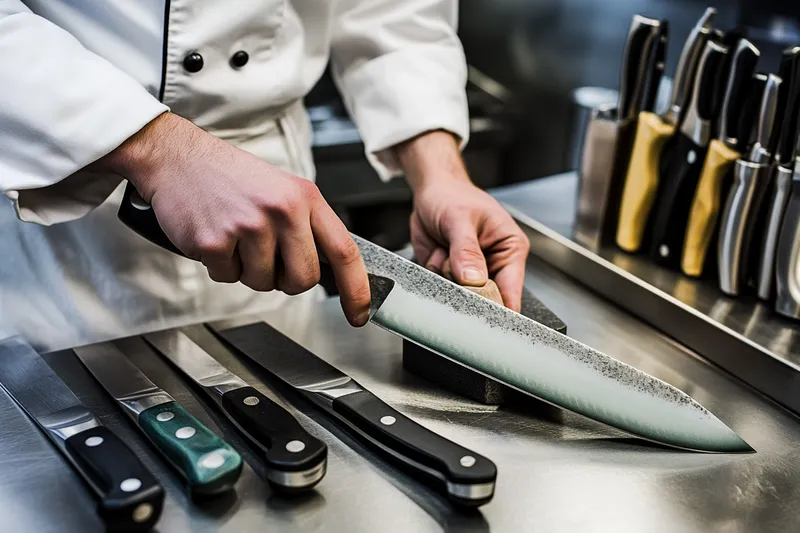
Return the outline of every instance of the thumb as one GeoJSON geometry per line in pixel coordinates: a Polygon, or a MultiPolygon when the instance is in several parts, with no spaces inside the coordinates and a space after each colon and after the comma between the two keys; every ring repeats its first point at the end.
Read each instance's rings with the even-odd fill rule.
{"type": "Polygon", "coordinates": [[[450,245],[449,252],[453,276],[456,282],[465,286],[484,286],[488,280],[488,271],[486,261],[477,238],[474,228],[467,224],[462,224],[460,228],[450,233],[449,238],[450,245]]]}

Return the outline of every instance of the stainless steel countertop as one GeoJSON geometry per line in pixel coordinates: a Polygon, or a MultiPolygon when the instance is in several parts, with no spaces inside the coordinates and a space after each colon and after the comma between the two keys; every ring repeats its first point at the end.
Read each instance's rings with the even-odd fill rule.
{"type": "MultiPolygon", "coordinates": [[[[496,461],[499,472],[496,498],[477,513],[460,515],[435,494],[381,461],[309,405],[297,402],[299,421],[330,445],[328,474],[312,496],[293,501],[276,497],[259,477],[261,462],[227,422],[163,361],[150,353],[134,354],[141,367],[198,418],[219,432],[243,453],[248,464],[234,496],[210,502],[190,503],[174,475],[70,353],[48,354],[48,360],[84,402],[135,449],[167,489],[167,504],[157,530],[162,533],[361,532],[586,532],[795,532],[800,524],[800,463],[797,459],[800,425],[793,416],[668,340],[649,327],[532,257],[528,269],[527,286],[568,323],[570,335],[686,390],[736,430],[758,451],[748,455],[710,455],[674,451],[646,445],[573,415],[527,400],[498,410],[455,397],[402,370],[399,339],[373,326],[355,331],[345,324],[336,300],[324,301],[304,323],[284,312],[263,316],[266,320],[352,376],[389,403],[426,426],[496,461]]],[[[5,394],[0,393],[0,532],[89,533],[102,531],[89,494],[52,448],[5,394]]],[[[231,356],[222,361],[270,396],[259,371],[231,356]]]]}

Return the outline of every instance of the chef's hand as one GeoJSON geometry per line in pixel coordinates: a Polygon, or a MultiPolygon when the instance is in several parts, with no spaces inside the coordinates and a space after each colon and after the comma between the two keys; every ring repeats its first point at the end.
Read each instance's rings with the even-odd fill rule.
{"type": "Polygon", "coordinates": [[[360,326],[368,322],[370,293],[366,271],[357,246],[341,221],[327,204],[313,182],[286,173],[256,157],[205,132],[188,121],[170,113],[164,113],[98,163],[128,178],[146,202],[151,204],[165,233],[182,252],[205,265],[212,279],[219,282],[240,282],[257,291],[279,290],[289,294],[297,294],[310,289],[319,282],[320,268],[316,245],[324,253],[333,269],[344,312],[352,325],[360,326]]]}
{"type": "Polygon", "coordinates": [[[424,134],[394,148],[414,195],[414,209],[411,219],[411,236],[413,248],[418,261],[433,271],[440,272],[449,256],[453,275],[459,284],[467,286],[483,286],[491,277],[499,288],[505,305],[516,311],[520,310],[526,263],[529,247],[528,239],[502,206],[488,194],[471,183],[462,161],[456,140],[451,134],[439,131],[424,134]]]}

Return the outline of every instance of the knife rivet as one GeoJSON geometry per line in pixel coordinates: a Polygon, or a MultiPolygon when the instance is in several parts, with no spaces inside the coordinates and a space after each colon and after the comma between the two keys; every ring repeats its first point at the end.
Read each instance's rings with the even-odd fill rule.
{"type": "Polygon", "coordinates": [[[94,436],[87,438],[85,442],[85,445],[89,447],[94,447],[98,446],[104,442],[104,438],[97,436],[94,436]]]}
{"type": "Polygon", "coordinates": [[[466,468],[472,467],[476,462],[476,461],[475,457],[467,455],[462,457],[461,456],[460,463],[461,465],[466,468]]]}
{"type": "Polygon", "coordinates": [[[253,396],[247,396],[243,401],[244,404],[249,406],[253,406],[257,405],[260,401],[257,397],[253,396]]]}
{"type": "Polygon", "coordinates": [[[153,512],[153,508],[151,504],[144,503],[138,506],[134,509],[133,516],[133,520],[138,523],[141,523],[146,521],[151,517],[153,512]]]}
{"type": "Polygon", "coordinates": [[[697,154],[694,150],[690,150],[687,154],[687,162],[690,164],[694,164],[697,158],[697,154]]]}
{"type": "Polygon", "coordinates": [[[141,480],[134,478],[129,478],[122,481],[120,485],[120,489],[125,492],[134,492],[140,488],[141,488],[142,484],[141,480]]]}
{"type": "Polygon", "coordinates": [[[206,456],[200,461],[200,465],[205,468],[211,469],[215,469],[220,467],[225,463],[225,458],[219,453],[214,452],[206,456]]]}
{"type": "Polygon", "coordinates": [[[660,256],[665,258],[669,256],[669,247],[666,245],[661,245],[659,248],[659,252],[660,256]]]}
{"type": "Polygon", "coordinates": [[[302,441],[294,440],[287,443],[285,447],[288,452],[292,453],[296,453],[300,452],[304,450],[306,446],[302,441]]]}
{"type": "Polygon", "coordinates": [[[175,436],[179,439],[186,439],[190,438],[196,434],[196,430],[194,428],[186,426],[181,428],[176,431],[175,436]]]}
{"type": "Polygon", "coordinates": [[[160,422],[165,422],[173,419],[175,414],[169,411],[165,411],[158,414],[156,418],[160,422]]]}
{"type": "Polygon", "coordinates": [[[394,424],[396,421],[395,417],[386,415],[388,416],[381,417],[380,422],[384,425],[389,426],[394,424]]]}

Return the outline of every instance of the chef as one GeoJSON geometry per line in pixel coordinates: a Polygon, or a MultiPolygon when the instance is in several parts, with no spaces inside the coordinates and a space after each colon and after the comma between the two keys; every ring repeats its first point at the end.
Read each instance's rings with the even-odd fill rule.
{"type": "Polygon", "coordinates": [[[332,264],[344,312],[351,325],[362,326],[368,319],[369,289],[363,263],[349,234],[314,185],[310,124],[301,100],[321,76],[330,58],[334,78],[364,141],[368,158],[383,181],[404,175],[415,195],[411,226],[413,250],[427,267],[440,272],[447,261],[456,282],[475,287],[495,279],[506,305],[519,309],[528,246],[525,237],[498,203],[471,183],[459,154],[468,139],[465,58],[456,34],[457,0],[113,0],[98,2],[61,0],[0,0],[0,187],[6,199],[0,207],[0,333],[21,333],[41,349],[53,349],[158,328],[268,310],[281,305],[300,314],[311,298],[288,299],[287,295],[312,294],[319,277],[318,247],[332,264]],[[155,210],[166,235],[195,262],[169,253],[135,235],[115,218],[126,179],[155,210]]]}

